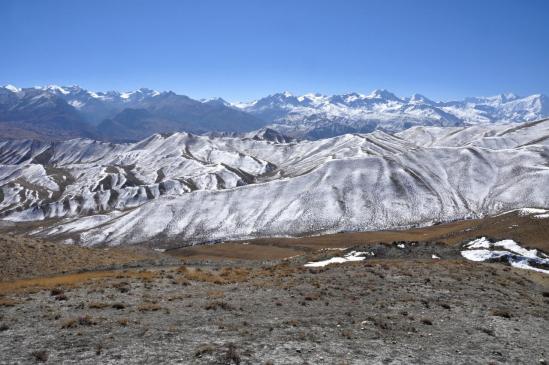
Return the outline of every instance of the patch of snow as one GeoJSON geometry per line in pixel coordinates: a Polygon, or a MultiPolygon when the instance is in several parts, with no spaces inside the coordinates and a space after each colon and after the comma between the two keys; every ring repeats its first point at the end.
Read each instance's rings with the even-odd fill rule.
{"type": "Polygon", "coordinates": [[[440,257],[435,254],[432,254],[432,259],[440,259],[440,257]]]}
{"type": "Polygon", "coordinates": [[[536,266],[540,265],[549,267],[549,261],[548,256],[535,249],[526,249],[522,247],[517,243],[510,239],[492,242],[484,237],[473,240],[463,246],[467,249],[461,251],[461,255],[465,258],[471,261],[480,262],[498,260],[506,260],[511,266],[523,269],[526,269],[549,274],[549,270],[542,269],[536,266]],[[500,250],[501,247],[505,250],[500,250]],[[493,248],[499,248],[496,250],[493,248]]]}
{"type": "Polygon", "coordinates": [[[539,214],[544,214],[549,212],[549,210],[536,208],[521,208],[523,209],[518,209],[518,214],[522,216],[526,215],[539,214]]]}
{"type": "Polygon", "coordinates": [[[343,257],[334,257],[326,260],[315,262],[310,262],[304,265],[306,267],[322,267],[326,266],[330,264],[339,263],[351,262],[364,260],[365,258],[364,256],[369,253],[363,252],[352,251],[343,257]]]}
{"type": "Polygon", "coordinates": [[[538,258],[538,251],[534,249],[530,250],[524,248],[519,245],[514,241],[509,239],[493,242],[491,242],[484,237],[481,238],[477,239],[470,242],[465,245],[469,249],[476,249],[483,248],[488,249],[496,247],[500,247],[517,254],[525,257],[532,258],[538,258]]]}
{"type": "Polygon", "coordinates": [[[405,245],[401,243],[402,244],[397,244],[397,247],[401,249],[405,249],[405,245]]]}
{"type": "Polygon", "coordinates": [[[19,88],[13,85],[10,84],[6,85],[3,87],[11,91],[12,92],[17,93],[21,91],[21,88],[19,88]]]}

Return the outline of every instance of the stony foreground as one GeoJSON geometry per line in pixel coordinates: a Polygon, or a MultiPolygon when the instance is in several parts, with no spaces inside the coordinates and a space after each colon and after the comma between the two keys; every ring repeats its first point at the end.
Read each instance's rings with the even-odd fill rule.
{"type": "MultiPolygon", "coordinates": [[[[261,263],[217,261],[198,261],[179,266],[78,274],[0,284],[0,364],[22,364],[40,362],[55,364],[139,364],[150,363],[217,364],[470,364],[509,363],[540,364],[549,360],[549,278],[545,275],[496,264],[478,264],[467,262],[451,252],[443,252],[443,259],[407,258],[381,258],[311,269],[304,268],[305,257],[261,263]]],[[[341,252],[324,251],[309,259],[321,259],[341,252]]]]}

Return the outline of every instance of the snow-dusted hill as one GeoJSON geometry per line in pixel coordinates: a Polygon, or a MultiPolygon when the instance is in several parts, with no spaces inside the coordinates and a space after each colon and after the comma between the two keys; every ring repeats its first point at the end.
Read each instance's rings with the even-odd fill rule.
{"type": "Polygon", "coordinates": [[[487,215],[522,207],[549,207],[549,119],[529,124],[476,126],[465,128],[416,127],[394,135],[378,131],[368,134],[351,134],[314,141],[296,141],[273,138],[272,131],[244,137],[200,136],[184,133],[153,136],[137,143],[117,144],[78,139],[50,144],[28,141],[13,141],[0,143],[0,178],[1,192],[0,213],[5,221],[41,221],[33,233],[86,244],[128,244],[144,242],[168,246],[229,239],[395,228],[487,215]]]}
{"type": "Polygon", "coordinates": [[[492,97],[468,98],[462,101],[435,102],[422,95],[416,94],[409,98],[400,98],[387,90],[375,90],[368,95],[353,93],[329,96],[317,94],[308,94],[301,96],[295,96],[287,92],[276,94],[248,103],[234,104],[240,109],[257,116],[271,123],[270,127],[290,136],[313,139],[329,137],[346,133],[365,132],[380,130],[391,132],[399,131],[415,126],[459,126],[479,124],[533,121],[549,115],[549,97],[540,94],[522,97],[511,94],[504,94],[492,97]]]}

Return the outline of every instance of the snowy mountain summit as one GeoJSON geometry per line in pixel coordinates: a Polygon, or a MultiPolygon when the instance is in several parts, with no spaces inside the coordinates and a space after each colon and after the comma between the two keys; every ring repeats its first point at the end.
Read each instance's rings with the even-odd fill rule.
{"type": "Polygon", "coordinates": [[[328,96],[319,94],[307,94],[300,96],[295,96],[288,92],[275,94],[251,102],[234,104],[235,107],[259,117],[270,123],[270,127],[290,136],[315,139],[353,132],[360,132],[364,133],[379,130],[390,132],[397,132],[415,126],[463,126],[487,123],[503,123],[532,121],[549,115],[549,97],[539,94],[523,97],[519,97],[513,94],[503,94],[491,97],[472,97],[459,101],[436,102],[420,94],[415,94],[408,98],[401,98],[387,90],[377,89],[366,95],[355,93],[328,96]]]}

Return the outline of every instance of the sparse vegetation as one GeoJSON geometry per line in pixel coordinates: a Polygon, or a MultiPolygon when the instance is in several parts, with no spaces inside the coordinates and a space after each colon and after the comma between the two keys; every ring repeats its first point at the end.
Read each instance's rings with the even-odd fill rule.
{"type": "Polygon", "coordinates": [[[142,312],[153,311],[158,311],[162,309],[163,308],[159,305],[155,303],[151,303],[147,302],[148,303],[142,303],[142,304],[138,306],[138,310],[142,312]]]}
{"type": "Polygon", "coordinates": [[[212,345],[208,344],[201,344],[195,349],[194,354],[195,357],[199,358],[207,354],[211,354],[214,353],[215,349],[212,345]]]}
{"type": "Polygon", "coordinates": [[[223,360],[224,360],[224,364],[228,364],[226,365],[233,364],[238,365],[241,363],[241,359],[236,347],[237,346],[232,343],[231,343],[227,345],[227,348],[225,352],[223,360]]]}
{"type": "Polygon", "coordinates": [[[39,350],[31,353],[32,357],[38,362],[45,362],[47,361],[49,357],[49,353],[45,350],[39,350]]]}
{"type": "Polygon", "coordinates": [[[497,309],[493,309],[490,311],[490,315],[504,318],[509,319],[512,317],[511,313],[506,309],[499,308],[497,309]]]}
{"type": "Polygon", "coordinates": [[[19,302],[13,299],[7,298],[0,298],[0,307],[11,307],[15,306],[20,303],[19,302]]]}
{"type": "Polygon", "coordinates": [[[235,308],[226,302],[224,301],[210,301],[204,308],[207,310],[215,310],[219,309],[228,310],[234,310],[235,308]]]}

